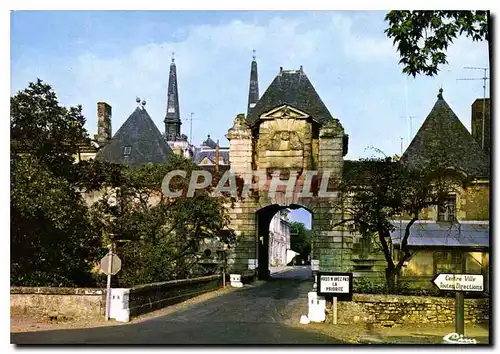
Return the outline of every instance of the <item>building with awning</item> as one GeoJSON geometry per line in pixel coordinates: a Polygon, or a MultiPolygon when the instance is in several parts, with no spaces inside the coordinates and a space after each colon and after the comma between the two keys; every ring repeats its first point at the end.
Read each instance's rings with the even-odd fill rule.
{"type": "MultiPolygon", "coordinates": [[[[466,256],[466,274],[483,274],[485,281],[485,289],[489,290],[489,254],[490,226],[488,221],[466,221],[453,223],[443,222],[424,221],[417,222],[411,226],[406,249],[413,255],[405,263],[398,277],[399,283],[404,283],[413,288],[432,288],[431,280],[439,273],[461,273],[461,257],[466,256]]],[[[408,221],[394,221],[394,229],[391,233],[391,243],[395,260],[399,259],[401,243],[404,237],[408,221]]]]}
{"type": "MultiPolygon", "coordinates": [[[[417,222],[411,226],[408,241],[408,248],[412,250],[421,250],[430,248],[451,250],[454,249],[461,250],[465,252],[472,252],[476,251],[485,252],[489,252],[489,222],[462,223],[417,222]]],[[[394,223],[395,229],[391,234],[391,241],[394,248],[398,249],[405,234],[407,222],[402,221],[394,223]]]]}

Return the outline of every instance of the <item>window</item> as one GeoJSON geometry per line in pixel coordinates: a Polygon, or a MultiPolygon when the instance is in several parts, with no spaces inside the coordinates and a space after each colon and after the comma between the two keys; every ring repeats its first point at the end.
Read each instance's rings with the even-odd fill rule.
{"type": "Polygon", "coordinates": [[[438,207],[438,221],[455,221],[456,219],[456,197],[455,195],[447,197],[444,201],[442,205],[438,207]]]}
{"type": "Polygon", "coordinates": [[[127,157],[131,155],[131,147],[130,145],[126,145],[125,147],[124,145],[124,156],[127,157]]]}
{"type": "Polygon", "coordinates": [[[460,251],[443,251],[435,253],[435,263],[436,273],[456,272],[460,272],[461,262],[461,255],[460,251]]]}

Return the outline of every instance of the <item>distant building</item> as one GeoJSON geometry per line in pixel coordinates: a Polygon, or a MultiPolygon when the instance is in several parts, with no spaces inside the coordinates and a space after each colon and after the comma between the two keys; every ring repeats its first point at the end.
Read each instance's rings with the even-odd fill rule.
{"type": "Polygon", "coordinates": [[[103,160],[114,163],[127,165],[133,168],[149,163],[164,163],[174,153],[167,143],[151,118],[145,108],[144,100],[134,111],[122,125],[112,138],[104,145],[96,155],[96,159],[103,160]]]}
{"type": "Polygon", "coordinates": [[[220,166],[229,166],[229,147],[222,147],[218,146],[218,143],[213,141],[209,134],[207,138],[199,147],[194,147],[194,152],[193,161],[197,164],[201,166],[214,166],[217,164],[220,166]]]}
{"type": "Polygon", "coordinates": [[[181,128],[182,122],[180,116],[180,110],[178,89],[176,67],[175,60],[173,56],[170,66],[167,95],[167,101],[166,114],[164,120],[165,130],[164,137],[171,149],[177,154],[183,155],[187,158],[192,158],[193,154],[193,148],[188,140],[187,136],[185,134],[181,134],[181,128]]]}
{"type": "Polygon", "coordinates": [[[271,220],[269,227],[269,264],[272,266],[282,265],[281,266],[287,265],[287,251],[291,250],[290,238],[291,236],[291,226],[288,217],[290,210],[284,209],[285,210],[278,211],[271,220]]]}

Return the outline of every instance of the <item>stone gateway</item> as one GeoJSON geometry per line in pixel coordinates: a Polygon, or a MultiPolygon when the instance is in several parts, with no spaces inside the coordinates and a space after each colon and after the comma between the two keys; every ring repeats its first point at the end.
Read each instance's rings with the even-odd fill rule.
{"type": "Polygon", "coordinates": [[[286,193],[286,188],[278,188],[274,194],[264,188],[253,192],[250,197],[239,200],[231,211],[232,222],[231,226],[236,232],[238,239],[235,250],[230,258],[231,272],[249,276],[257,275],[259,279],[267,279],[269,275],[268,263],[269,225],[271,219],[279,211],[285,208],[294,209],[302,207],[308,210],[312,215],[312,260],[319,260],[320,271],[351,272],[353,269],[352,257],[354,236],[342,228],[333,229],[332,225],[342,217],[334,206],[340,202],[335,189],[342,177],[344,162],[343,158],[347,153],[347,137],[339,120],[333,118],[301,67],[300,70],[281,70],[264,94],[249,111],[247,118],[242,113],[236,117],[226,136],[230,142],[229,154],[230,172],[248,181],[255,175],[264,176],[268,181],[279,180],[284,184],[296,174],[294,193],[286,193]],[[320,176],[328,174],[327,196],[319,198],[314,190],[308,194],[300,193],[304,184],[311,183],[311,179],[307,180],[305,171],[316,171],[320,176]],[[255,270],[248,264],[258,264],[255,270]]]}

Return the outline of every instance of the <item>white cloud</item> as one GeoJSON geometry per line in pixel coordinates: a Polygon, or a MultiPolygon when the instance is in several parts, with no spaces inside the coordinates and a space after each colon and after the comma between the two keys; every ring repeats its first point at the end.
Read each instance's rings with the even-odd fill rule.
{"type": "MultiPolygon", "coordinates": [[[[200,143],[208,133],[225,143],[224,135],[230,127],[236,114],[246,111],[249,74],[252,49],[256,49],[259,68],[259,83],[261,96],[281,67],[293,69],[302,66],[332,114],[340,119],[350,138],[350,157],[367,156],[363,149],[369,145],[380,147],[389,154],[400,153],[400,136],[407,137],[407,123],[402,117],[405,113],[404,87],[396,50],[384,33],[383,13],[370,14],[370,23],[345,13],[327,12],[288,17],[277,16],[266,21],[250,22],[235,20],[220,24],[186,25],[168,37],[168,41],[147,43],[111,56],[98,55],[91,49],[77,57],[64,58],[44,57],[23,58],[22,63],[13,63],[12,87],[19,90],[39,76],[53,85],[64,104],[82,104],[87,118],[89,131],[96,132],[96,101],[106,101],[113,106],[113,132],[118,129],[135,107],[136,95],[147,100],[146,108],[162,132],[171,53],[175,51],[182,120],[188,117],[194,111],[193,132],[194,143],[200,143]]],[[[456,88],[459,65],[475,66],[485,57],[481,45],[456,42],[450,49],[448,70],[454,71],[435,79],[420,77],[412,80],[409,86],[409,113],[424,118],[434,101],[441,80],[446,84],[445,94],[455,110],[455,101],[459,102],[457,113],[469,111],[472,97],[456,88]]],[[[185,120],[182,127],[183,133],[189,135],[189,123],[185,120]]],[[[161,24],[147,25],[156,32],[161,29],[161,24]]]]}

